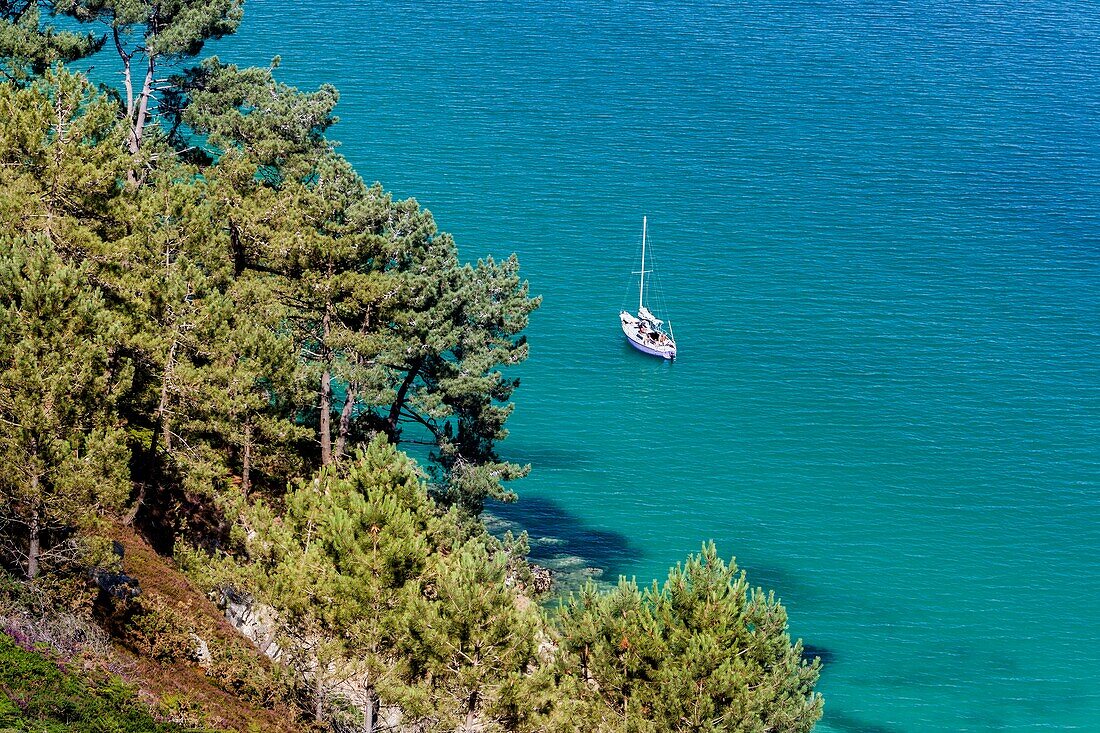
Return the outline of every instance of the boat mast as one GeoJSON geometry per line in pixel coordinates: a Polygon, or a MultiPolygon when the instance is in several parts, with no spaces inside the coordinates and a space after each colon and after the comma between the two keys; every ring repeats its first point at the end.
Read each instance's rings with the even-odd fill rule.
{"type": "Polygon", "coordinates": [[[641,260],[640,281],[639,304],[639,313],[643,307],[645,264],[646,229],[646,217],[643,215],[643,235],[641,260]]]}

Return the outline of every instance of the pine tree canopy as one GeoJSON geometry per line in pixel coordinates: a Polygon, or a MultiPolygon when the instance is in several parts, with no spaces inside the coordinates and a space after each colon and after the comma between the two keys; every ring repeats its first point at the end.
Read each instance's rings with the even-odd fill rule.
{"type": "Polygon", "coordinates": [[[63,264],[43,240],[16,239],[0,242],[0,457],[6,469],[0,475],[0,549],[5,559],[21,566],[28,578],[35,579],[45,562],[76,561],[82,530],[92,530],[100,518],[119,509],[129,490],[125,439],[110,406],[127,386],[129,369],[113,354],[119,335],[118,324],[106,308],[101,294],[89,286],[83,271],[63,264]]]}
{"type": "Polygon", "coordinates": [[[52,9],[49,5],[38,0],[0,0],[0,72],[13,82],[24,83],[43,73],[55,63],[61,61],[72,61],[90,55],[102,47],[105,37],[97,37],[95,33],[82,34],[59,29],[49,21],[52,9]]]}
{"type": "Polygon", "coordinates": [[[603,595],[592,585],[570,599],[561,612],[559,672],[575,692],[571,717],[576,721],[599,722],[597,730],[720,732],[809,731],[821,715],[821,697],[812,691],[821,666],[803,661],[801,643],[792,644],[787,632],[786,612],[773,596],[750,586],[735,564],[721,561],[712,542],[672,570],[663,586],[640,590],[635,583],[622,579],[616,589],[603,595]]]}

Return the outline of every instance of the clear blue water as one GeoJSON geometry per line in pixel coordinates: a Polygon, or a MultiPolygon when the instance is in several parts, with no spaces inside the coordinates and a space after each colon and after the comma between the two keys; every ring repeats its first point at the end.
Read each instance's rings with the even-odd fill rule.
{"type": "Polygon", "coordinates": [[[506,453],[535,466],[509,516],[560,542],[534,548],[548,558],[562,551],[647,582],[710,538],[788,604],[792,630],[826,655],[824,732],[1100,730],[1100,71],[1100,5],[1068,2],[730,2],[498,3],[250,0],[242,33],[214,48],[227,60],[254,64],[282,55],[281,78],[304,88],[333,82],[343,93],[335,136],[365,176],[424,203],[469,257],[517,251],[534,291],[543,295],[506,453]],[[649,215],[651,239],[682,357],[672,365],[630,351],[616,321],[636,260],[642,214],[649,215]]]}

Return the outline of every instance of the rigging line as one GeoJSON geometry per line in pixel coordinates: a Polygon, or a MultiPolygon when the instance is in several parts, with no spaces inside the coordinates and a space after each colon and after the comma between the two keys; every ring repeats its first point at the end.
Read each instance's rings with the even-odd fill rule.
{"type": "Polygon", "coordinates": [[[661,275],[661,269],[658,263],[658,258],[654,253],[652,247],[648,247],[647,258],[650,262],[648,270],[650,273],[650,293],[657,306],[660,311],[659,317],[663,317],[663,314],[667,314],[666,304],[664,298],[664,285],[661,275]]]}
{"type": "Polygon", "coordinates": [[[629,312],[633,299],[637,297],[638,284],[634,279],[638,272],[632,270],[632,262],[639,261],[641,250],[641,240],[639,237],[638,245],[635,249],[633,257],[630,261],[631,267],[626,271],[629,273],[626,277],[622,300],[620,306],[620,312],[625,311],[629,312]]]}
{"type": "Polygon", "coordinates": [[[652,247],[647,257],[651,262],[650,269],[652,272],[650,279],[651,286],[650,291],[653,299],[658,309],[656,314],[658,318],[662,318],[667,326],[670,338],[675,342],[675,337],[673,329],[672,322],[670,318],[671,314],[664,296],[664,283],[660,276],[660,268],[656,262],[656,258],[652,253],[652,247]]]}

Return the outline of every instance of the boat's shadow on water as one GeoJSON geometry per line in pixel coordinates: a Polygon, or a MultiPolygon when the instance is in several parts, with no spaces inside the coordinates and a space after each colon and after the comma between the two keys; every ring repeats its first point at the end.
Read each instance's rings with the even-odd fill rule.
{"type": "Polygon", "coordinates": [[[630,562],[638,560],[642,555],[641,551],[630,543],[625,535],[615,531],[592,527],[553,500],[539,497],[525,497],[512,504],[491,503],[487,508],[490,529],[495,533],[527,531],[530,543],[530,558],[535,562],[550,568],[556,574],[558,590],[569,590],[581,584],[586,577],[614,582],[630,562]]]}

